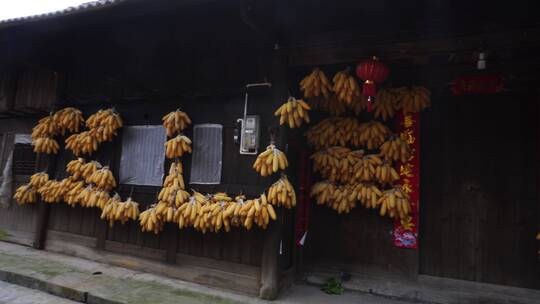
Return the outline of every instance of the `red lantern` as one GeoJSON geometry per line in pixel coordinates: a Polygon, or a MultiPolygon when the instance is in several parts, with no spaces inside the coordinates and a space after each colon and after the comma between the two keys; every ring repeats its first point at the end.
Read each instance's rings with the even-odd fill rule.
{"type": "Polygon", "coordinates": [[[363,80],[364,80],[363,89],[363,95],[368,97],[368,111],[371,111],[371,102],[373,98],[376,94],[376,83],[380,83],[384,82],[387,78],[389,74],[389,70],[387,66],[379,61],[375,56],[370,59],[362,61],[357,67],[356,72],[357,76],[363,80]]]}

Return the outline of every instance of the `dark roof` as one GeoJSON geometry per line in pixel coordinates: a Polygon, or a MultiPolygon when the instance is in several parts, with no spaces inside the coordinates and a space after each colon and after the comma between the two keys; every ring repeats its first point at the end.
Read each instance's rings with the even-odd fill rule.
{"type": "Polygon", "coordinates": [[[0,20],[0,27],[7,26],[13,24],[17,24],[34,21],[50,18],[62,16],[89,11],[95,10],[115,5],[126,0],[99,0],[97,1],[92,1],[86,2],[76,6],[72,6],[64,9],[35,15],[14,18],[8,19],[0,20]]]}

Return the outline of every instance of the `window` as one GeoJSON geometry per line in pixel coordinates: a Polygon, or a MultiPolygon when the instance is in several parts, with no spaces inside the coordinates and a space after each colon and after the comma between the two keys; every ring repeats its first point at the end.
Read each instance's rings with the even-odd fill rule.
{"type": "Polygon", "coordinates": [[[5,206],[9,206],[12,200],[13,181],[18,182],[27,182],[28,176],[34,173],[35,167],[35,155],[32,149],[30,135],[24,134],[19,134],[5,133],[0,135],[0,205],[5,206]]]}
{"type": "Polygon", "coordinates": [[[9,159],[13,148],[14,141],[13,134],[7,133],[0,133],[0,183],[2,180],[2,173],[4,169],[8,162],[8,157],[9,159]]]}
{"type": "Polygon", "coordinates": [[[190,183],[195,184],[219,184],[221,181],[222,159],[222,133],[223,129],[222,125],[216,124],[200,124],[193,127],[193,152],[190,179],[190,183]]]}
{"type": "Polygon", "coordinates": [[[23,175],[23,176],[35,174],[36,159],[36,155],[33,151],[33,148],[31,144],[31,136],[27,134],[16,134],[14,140],[14,146],[12,146],[13,155],[12,159],[13,169],[13,174],[16,176],[23,175]]]}
{"type": "Polygon", "coordinates": [[[119,183],[124,184],[154,186],[161,186],[164,172],[164,144],[166,139],[165,130],[161,125],[151,126],[146,125],[144,126],[131,126],[123,128],[122,139],[122,147],[119,172],[119,183]]]}

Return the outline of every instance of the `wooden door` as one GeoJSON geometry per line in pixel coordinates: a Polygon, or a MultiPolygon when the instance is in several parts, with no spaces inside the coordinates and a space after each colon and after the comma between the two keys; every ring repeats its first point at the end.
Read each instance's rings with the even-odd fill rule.
{"type": "Polygon", "coordinates": [[[538,194],[538,108],[536,96],[499,95],[460,97],[433,97],[436,101],[431,109],[423,115],[421,158],[422,162],[421,183],[421,235],[420,272],[424,274],[468,280],[540,289],[540,270],[535,237],[538,228],[539,211],[538,194]]]}

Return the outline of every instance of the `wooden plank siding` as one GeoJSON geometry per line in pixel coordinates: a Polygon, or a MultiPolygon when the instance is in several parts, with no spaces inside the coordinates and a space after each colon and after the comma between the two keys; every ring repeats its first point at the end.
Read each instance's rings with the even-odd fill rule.
{"type": "MultiPolygon", "coordinates": [[[[24,205],[18,205],[13,199],[9,205],[0,207],[0,229],[7,233],[6,240],[26,245],[32,245],[35,229],[37,210],[36,204],[24,205]]],[[[15,152],[13,156],[13,183],[12,188],[14,193],[15,189],[23,184],[27,183],[31,174],[34,170],[35,163],[34,156],[31,147],[24,145],[15,145],[4,150],[3,161],[7,161],[9,151],[14,148],[15,152]]],[[[10,145],[14,144],[7,141],[14,141],[14,133],[30,133],[31,126],[35,122],[31,119],[26,120],[18,119],[2,119],[2,123],[0,123],[0,138],[6,138],[5,144],[10,145]]]]}
{"type": "MultiPolygon", "coordinates": [[[[100,108],[115,106],[127,125],[161,124],[161,118],[165,113],[180,108],[189,114],[195,123],[218,123],[224,126],[223,174],[221,186],[190,186],[202,192],[227,191],[232,194],[242,193],[252,196],[259,195],[274,178],[260,178],[251,166],[256,157],[239,155],[237,145],[232,141],[237,118],[243,117],[244,87],[247,83],[262,82],[269,76],[269,62],[260,48],[255,34],[239,19],[237,7],[223,10],[205,11],[206,16],[229,27],[225,35],[215,35],[215,27],[209,23],[200,24],[195,35],[189,25],[197,21],[194,14],[188,13],[179,19],[178,14],[141,19],[137,23],[116,21],[111,24],[95,24],[91,30],[69,29],[47,39],[36,38],[35,43],[39,53],[16,51],[26,47],[24,43],[13,44],[16,61],[31,62],[57,72],[63,80],[57,106],[75,106],[82,109],[86,117],[100,108]]],[[[78,207],[72,208],[62,203],[52,205],[48,227],[49,231],[87,237],[84,244],[89,244],[88,240],[95,239],[98,248],[112,248],[134,254],[133,245],[141,249],[166,250],[171,239],[177,239],[177,253],[210,258],[257,266],[261,263],[263,232],[257,229],[248,232],[235,229],[229,233],[203,235],[190,229],[180,231],[171,224],[157,237],[151,233],[142,233],[137,222],[129,222],[124,225],[117,223],[110,229],[99,218],[99,210],[78,207]]],[[[267,127],[278,122],[272,115],[277,104],[284,101],[271,99],[271,89],[252,90],[248,114],[260,114],[262,122],[260,143],[263,150],[269,142],[267,127]]],[[[155,201],[158,187],[137,187],[134,188],[133,199],[141,204],[142,211],[155,201]]],[[[102,147],[96,156],[103,164],[119,160],[120,154],[121,130],[112,148],[102,147]]],[[[56,178],[63,178],[65,165],[73,156],[69,152],[59,155],[56,178]]],[[[124,199],[130,194],[131,186],[120,185],[118,191],[124,199]]],[[[190,156],[183,160],[186,183],[189,178],[190,156]]],[[[114,173],[118,172],[117,163],[110,163],[114,173]]],[[[75,241],[76,237],[64,237],[63,242],[75,241]]],[[[32,92],[22,92],[25,97],[32,92]]],[[[185,135],[192,135],[189,129],[185,135]]]]}
{"type": "MultiPolygon", "coordinates": [[[[171,230],[178,235],[178,253],[215,259],[256,266],[260,265],[262,245],[262,231],[255,229],[249,232],[234,228],[230,233],[208,234],[203,234],[192,229],[179,230],[175,225],[167,225],[164,232],[157,235],[141,232],[138,223],[130,221],[124,225],[117,223],[111,228],[106,229],[106,241],[113,241],[120,244],[135,245],[141,248],[149,248],[165,250],[170,240],[165,232],[171,230]]],[[[251,168],[255,156],[238,156],[238,146],[233,143],[232,132],[234,126],[231,122],[237,120],[231,117],[241,116],[243,105],[243,98],[236,98],[228,102],[209,103],[205,106],[210,110],[224,104],[230,107],[234,107],[237,115],[214,111],[214,115],[206,115],[204,111],[199,112],[194,110],[194,114],[189,114],[195,123],[202,122],[223,123],[225,128],[224,141],[224,172],[221,186],[205,186],[191,185],[191,187],[200,191],[229,191],[233,193],[241,191],[252,196],[260,194],[265,188],[264,183],[271,183],[272,177],[264,180],[258,176],[251,168]],[[237,174],[231,174],[232,170],[237,174]]],[[[97,227],[106,224],[99,219],[99,210],[92,208],[83,208],[79,206],[73,208],[61,203],[52,206],[51,219],[49,223],[50,230],[93,237],[97,237],[97,227]]],[[[152,107],[142,104],[129,108],[119,105],[117,108],[127,124],[158,124],[162,114],[174,109],[170,106],[152,107]],[[149,120],[145,118],[152,117],[159,119],[149,120]]],[[[160,187],[120,185],[117,191],[124,199],[128,197],[133,187],[132,198],[139,203],[142,211],[155,200],[160,187]]],[[[120,136],[112,144],[113,149],[97,157],[102,164],[107,164],[111,161],[111,167],[116,173],[119,166],[112,159],[118,159],[121,153],[120,136]]],[[[259,114],[264,117],[273,106],[267,98],[263,101],[254,99],[253,103],[262,103],[268,106],[250,110],[250,114],[259,114]]],[[[187,183],[189,179],[189,155],[187,161],[183,161],[185,171],[184,176],[187,183]]],[[[63,167],[72,156],[68,152],[63,154],[60,161],[63,167]]],[[[124,253],[136,254],[129,245],[124,253]]],[[[263,135],[261,143],[264,148],[268,135],[263,135]]],[[[189,113],[189,104],[182,108],[189,113]]],[[[119,251],[121,247],[116,246],[114,250],[119,251]]],[[[91,109],[84,112],[91,113],[91,109]]]]}
{"type": "MultiPolygon", "coordinates": [[[[233,28],[227,35],[209,38],[205,35],[192,35],[183,24],[190,21],[171,17],[169,21],[158,24],[149,20],[135,24],[116,23],[114,27],[97,25],[93,30],[82,33],[66,32],[55,38],[56,46],[49,42],[42,55],[45,62],[49,58],[65,79],[60,104],[81,107],[86,117],[101,108],[114,106],[121,115],[126,125],[160,125],[163,115],[178,108],[188,113],[194,124],[215,123],[223,125],[223,161],[221,185],[188,185],[187,188],[207,193],[226,191],[232,195],[243,193],[251,197],[260,195],[277,177],[262,178],[251,168],[256,156],[240,155],[238,146],[233,139],[237,119],[242,117],[244,106],[244,88],[246,84],[265,81],[269,75],[269,63],[265,54],[259,50],[254,34],[235,15],[228,24],[233,28]],[[55,53],[67,42],[70,46],[70,54],[59,61],[54,61],[55,53]],[[133,36],[133,25],[139,33],[133,36]],[[106,51],[103,45],[109,45],[106,51]]],[[[264,232],[258,229],[248,231],[234,229],[229,233],[205,234],[189,229],[180,230],[172,224],[166,226],[163,232],[157,235],[141,232],[138,222],[117,223],[111,228],[99,219],[99,210],[56,204],[52,208],[49,230],[96,238],[98,248],[135,255],[139,254],[147,257],[156,251],[156,258],[172,261],[176,252],[176,264],[185,263],[177,257],[187,255],[259,267],[261,263],[264,232]]],[[[268,126],[278,124],[273,112],[283,100],[272,99],[272,89],[251,89],[248,114],[261,116],[261,150],[269,143],[268,126]]],[[[121,130],[110,147],[102,146],[96,156],[103,165],[110,164],[114,173],[118,174],[118,164],[121,154],[121,130]]],[[[159,187],[134,186],[132,199],[140,203],[141,212],[155,202],[159,187]]],[[[186,184],[190,181],[190,155],[182,159],[186,184]]],[[[116,190],[125,200],[132,190],[131,185],[122,185],[116,190]]],[[[73,157],[67,153],[59,161],[59,170],[63,172],[66,162],[73,157]]],[[[212,33],[214,29],[208,24],[198,28],[203,33],[212,33]]],[[[191,126],[184,134],[192,138],[191,126]]],[[[223,19],[223,12],[211,12],[223,19]]]]}
{"type": "MultiPolygon", "coordinates": [[[[415,278],[419,273],[445,277],[538,289],[540,280],[537,247],[534,238],[540,212],[538,201],[538,117],[537,92],[531,89],[538,73],[520,63],[519,67],[505,68],[516,72],[516,79],[505,84],[512,93],[458,98],[449,96],[448,81],[466,70],[463,66],[434,68],[411,65],[397,66],[387,84],[393,86],[420,84],[432,89],[433,106],[422,114],[421,149],[421,219],[419,251],[394,248],[392,235],[393,221],[381,218],[376,212],[357,207],[348,215],[338,215],[333,210],[313,205],[309,220],[310,226],[303,253],[307,271],[326,270],[377,275],[396,274],[415,278]]],[[[301,94],[297,90],[300,79],[309,72],[311,66],[291,66],[292,77],[290,85],[293,94],[301,94]]],[[[347,65],[356,65],[349,59],[331,57],[337,60],[330,65],[320,66],[329,77],[347,65]]],[[[313,61],[327,62],[320,56],[313,61]]],[[[312,119],[316,122],[319,118],[315,113],[312,119]]],[[[362,122],[371,118],[362,116],[362,122]]],[[[335,54],[330,50],[325,56],[335,54]]]]}
{"type": "MultiPolygon", "coordinates": [[[[334,271],[372,275],[398,275],[406,277],[415,277],[418,273],[418,251],[399,249],[394,246],[391,233],[393,228],[393,220],[380,217],[378,210],[367,210],[358,205],[348,214],[339,214],[334,210],[324,206],[318,206],[312,198],[309,219],[309,228],[303,251],[303,262],[307,271],[334,271]]],[[[298,84],[302,78],[310,72],[312,67],[304,66],[291,66],[290,73],[294,75],[289,84],[293,95],[302,96],[298,84]]],[[[293,137],[290,141],[291,145],[297,152],[293,154],[298,157],[305,149],[313,153],[313,148],[306,143],[302,133],[293,131],[293,137]]],[[[337,72],[348,66],[355,67],[356,62],[343,62],[339,64],[325,65],[319,66],[330,79],[337,72]]],[[[312,111],[311,115],[313,124],[328,116],[328,114],[316,111],[312,111]]],[[[363,113],[357,117],[362,123],[371,120],[373,116],[368,113],[363,113]]],[[[316,173],[312,173],[312,183],[322,180],[316,173]]],[[[343,116],[355,116],[351,113],[347,113],[343,116]]],[[[394,75],[400,72],[391,71],[394,75]]]]}
{"type": "Polygon", "coordinates": [[[424,115],[422,149],[421,251],[420,270],[424,274],[530,288],[540,288],[540,278],[538,270],[537,246],[534,239],[539,211],[537,186],[538,144],[538,107],[535,94],[511,94],[465,97],[441,96],[430,111],[424,115]]]}
{"type": "MultiPolygon", "coordinates": [[[[350,214],[340,215],[325,207],[312,206],[309,231],[305,245],[306,268],[331,268],[354,273],[389,273],[415,277],[418,273],[476,281],[539,288],[537,249],[534,236],[538,228],[538,130],[536,125],[538,108],[529,104],[530,96],[522,94],[468,98],[449,98],[447,82],[475,65],[469,54],[487,40],[492,47],[507,48],[511,37],[521,35],[520,41],[532,50],[539,49],[538,29],[526,35],[521,31],[498,34],[404,42],[365,43],[354,34],[338,44],[315,46],[310,41],[306,47],[294,46],[284,50],[284,64],[289,65],[287,81],[292,95],[299,97],[298,82],[315,65],[322,65],[329,78],[348,65],[353,66],[376,49],[393,70],[385,86],[424,85],[434,89],[433,107],[422,115],[422,157],[420,250],[395,249],[391,235],[393,220],[379,217],[378,212],[357,207],[350,214]]],[[[60,80],[57,107],[74,106],[82,109],[86,117],[101,108],[115,107],[127,125],[159,125],[164,114],[179,108],[188,113],[195,123],[223,124],[223,169],[221,185],[191,185],[187,187],[203,192],[227,191],[231,194],[243,193],[252,197],[258,195],[278,177],[262,178],[251,168],[256,156],[240,155],[233,138],[236,121],[243,113],[245,84],[271,80],[272,62],[269,55],[274,46],[257,38],[258,34],[241,21],[237,6],[221,4],[211,9],[178,11],[132,20],[122,19],[92,24],[91,28],[80,24],[45,36],[45,28],[25,36],[32,42],[9,41],[9,60],[56,73],[47,87],[56,87],[56,74],[60,80]],[[203,14],[210,22],[200,22],[203,14]]],[[[264,248],[275,253],[277,238],[272,237],[273,245],[265,247],[265,231],[232,229],[230,233],[205,234],[189,229],[180,230],[170,223],[159,235],[141,232],[138,222],[116,223],[112,228],[99,218],[101,212],[95,208],[70,207],[60,203],[52,205],[48,224],[52,245],[72,253],[71,247],[84,246],[72,252],[84,253],[90,247],[162,262],[175,263],[174,269],[188,264],[227,269],[240,269],[243,274],[248,273],[251,285],[258,285],[264,248]]],[[[262,124],[260,145],[263,150],[269,140],[267,128],[278,123],[272,112],[284,101],[272,95],[270,89],[254,89],[250,94],[249,114],[260,115],[262,124]]],[[[35,206],[14,206],[0,214],[0,227],[9,227],[8,231],[35,232],[35,206]]],[[[292,266],[294,241],[294,211],[279,212],[284,227],[279,227],[280,266],[283,271],[292,266]]],[[[517,52],[503,53],[502,62],[490,61],[489,68],[501,68],[510,75],[528,68],[537,78],[538,54],[522,56],[517,52]]],[[[280,143],[287,143],[291,180],[296,187],[299,157],[307,147],[301,129],[291,131],[280,143]]],[[[159,187],[120,185],[117,190],[124,200],[132,192],[142,211],[155,202],[159,187]]],[[[122,134],[122,129],[113,143],[105,143],[93,158],[110,167],[117,177],[122,134]]],[[[58,156],[56,178],[64,177],[65,164],[74,157],[67,152],[58,156]]],[[[23,91],[15,95],[16,99],[30,101],[32,96],[43,96],[50,102],[49,89],[41,95],[23,91]]],[[[182,158],[185,179],[188,184],[191,156],[182,158]]],[[[32,77],[25,77],[27,89],[34,87],[32,77]]],[[[318,114],[313,113],[312,120],[317,122],[318,114]]],[[[192,136],[190,127],[185,133],[192,136]]]]}
{"type": "MultiPolygon", "coordinates": [[[[19,205],[13,202],[9,207],[0,209],[0,230],[4,231],[7,235],[6,240],[26,245],[32,245],[33,243],[34,230],[37,213],[37,207],[35,204],[19,205]]],[[[15,188],[23,184],[21,183],[16,183],[15,188]]]]}

